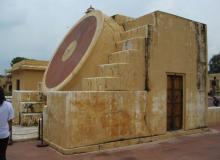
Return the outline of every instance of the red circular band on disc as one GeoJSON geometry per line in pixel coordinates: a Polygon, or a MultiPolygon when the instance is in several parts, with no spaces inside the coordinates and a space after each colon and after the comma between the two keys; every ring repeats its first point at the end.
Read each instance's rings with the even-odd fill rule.
{"type": "Polygon", "coordinates": [[[97,26],[97,20],[95,16],[89,16],[82,21],[76,26],[73,29],[65,38],[59,47],[50,63],[49,67],[47,71],[45,82],[47,88],[51,88],[55,87],[65,80],[67,78],[77,65],[83,56],[86,52],[88,48],[89,47],[95,33],[97,26]],[[75,49],[71,55],[66,61],[62,61],[62,57],[66,49],[70,44],[70,43],[74,41],[77,41],[77,45],[75,49]]]}

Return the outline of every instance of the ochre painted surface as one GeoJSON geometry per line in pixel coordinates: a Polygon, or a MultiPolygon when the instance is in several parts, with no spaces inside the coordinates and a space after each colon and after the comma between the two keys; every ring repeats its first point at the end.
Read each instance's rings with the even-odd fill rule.
{"type": "Polygon", "coordinates": [[[40,92],[38,91],[13,91],[12,100],[12,102],[14,110],[14,116],[13,123],[15,124],[19,124],[20,121],[21,125],[36,125],[36,122],[40,116],[41,115],[36,115],[36,113],[42,113],[45,103],[42,101],[40,92]]]}
{"type": "Polygon", "coordinates": [[[212,107],[208,107],[207,122],[208,125],[212,125],[219,124],[220,122],[220,107],[216,107],[214,106],[212,107]]]}
{"type": "Polygon", "coordinates": [[[47,108],[44,115],[44,136],[47,141],[57,145],[57,147],[65,149],[71,149],[78,147],[89,145],[92,145],[124,139],[153,135],[150,129],[150,124],[149,122],[152,117],[147,114],[147,102],[146,100],[147,92],[143,91],[129,92],[122,92],[118,91],[112,92],[88,92],[84,91],[66,92],[49,92],[47,100],[47,108]],[[65,136],[60,136],[64,134],[65,132],[65,136]]]}
{"type": "Polygon", "coordinates": [[[17,80],[20,80],[20,90],[39,90],[39,83],[41,83],[43,78],[44,72],[46,69],[48,63],[47,61],[31,60],[24,60],[20,62],[13,65],[11,73],[12,75],[12,90],[16,90],[17,84],[17,80]]]}
{"type": "Polygon", "coordinates": [[[21,126],[27,126],[25,127],[32,126],[38,126],[39,122],[39,120],[41,117],[41,113],[26,113],[24,114],[25,113],[21,114],[21,118],[20,123],[21,126]]]}
{"type": "Polygon", "coordinates": [[[2,76],[0,76],[0,85],[3,89],[4,86],[6,86],[6,77],[2,76]]]}

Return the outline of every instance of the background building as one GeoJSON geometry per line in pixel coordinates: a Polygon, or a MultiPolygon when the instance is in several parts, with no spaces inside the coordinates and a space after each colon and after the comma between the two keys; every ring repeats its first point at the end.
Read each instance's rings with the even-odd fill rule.
{"type": "Polygon", "coordinates": [[[5,83],[6,85],[6,79],[4,75],[0,75],[0,88],[1,86],[4,90],[6,86],[5,83]]]}
{"type": "Polygon", "coordinates": [[[11,70],[12,82],[12,89],[15,90],[39,90],[39,86],[42,81],[43,75],[48,63],[47,61],[37,60],[24,60],[15,64],[14,64],[11,70]]]}

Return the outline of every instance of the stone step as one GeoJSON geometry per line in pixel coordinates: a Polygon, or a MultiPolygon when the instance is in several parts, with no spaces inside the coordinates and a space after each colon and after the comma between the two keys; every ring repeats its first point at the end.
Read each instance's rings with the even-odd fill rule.
{"type": "MultiPolygon", "coordinates": [[[[141,54],[140,52],[142,51],[134,49],[128,49],[130,50],[126,50],[115,52],[113,53],[108,56],[108,62],[111,63],[132,63],[134,59],[141,56],[140,54],[141,54]]],[[[143,55],[142,57],[144,58],[143,55]]]]}
{"type": "Polygon", "coordinates": [[[23,113],[37,113],[42,112],[44,107],[44,103],[42,102],[20,102],[20,109],[19,111],[23,113]]]}
{"type": "Polygon", "coordinates": [[[20,125],[23,126],[37,126],[38,124],[39,118],[41,118],[41,114],[43,113],[20,113],[20,125]]]}
{"type": "Polygon", "coordinates": [[[121,85],[121,81],[120,77],[93,77],[91,78],[84,78],[82,81],[82,87],[84,91],[111,91],[124,90],[123,86],[121,85]]]}
{"type": "Polygon", "coordinates": [[[17,125],[15,127],[13,124],[12,129],[12,138],[14,142],[26,141],[29,140],[37,139],[38,137],[38,126],[33,126],[29,127],[17,125]]]}
{"type": "Polygon", "coordinates": [[[146,25],[142,26],[123,32],[120,34],[121,38],[121,40],[125,40],[130,39],[134,37],[146,37],[147,39],[148,33],[148,26],[146,25]]]}
{"type": "Polygon", "coordinates": [[[116,45],[116,47],[117,51],[121,51],[131,49],[135,49],[144,50],[145,46],[145,37],[135,37],[133,38],[117,42],[116,45]]]}
{"type": "Polygon", "coordinates": [[[98,68],[98,75],[101,77],[121,77],[125,71],[126,72],[127,72],[128,66],[130,64],[126,63],[110,63],[112,64],[107,64],[99,65],[98,68]]]}

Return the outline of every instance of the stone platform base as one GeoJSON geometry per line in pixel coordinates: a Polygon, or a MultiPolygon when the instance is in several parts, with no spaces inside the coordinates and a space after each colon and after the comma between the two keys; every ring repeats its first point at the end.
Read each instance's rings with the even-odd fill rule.
{"type": "MultiPolygon", "coordinates": [[[[49,92],[47,96],[47,107],[43,109],[44,137],[48,143],[62,153],[67,154],[87,152],[100,150],[147,142],[174,136],[179,135],[189,134],[195,130],[199,132],[195,129],[204,128],[203,119],[197,119],[188,114],[185,121],[182,131],[167,133],[166,120],[166,112],[165,108],[162,108],[160,104],[154,105],[149,105],[151,100],[146,91],[74,91],[70,92],[66,91],[60,92],[49,92]]],[[[153,101],[157,102],[158,98],[153,101]]]]}
{"type": "Polygon", "coordinates": [[[12,136],[13,142],[18,142],[30,140],[37,139],[38,137],[38,127],[34,126],[30,127],[25,127],[17,125],[15,126],[13,126],[12,129],[12,136]]]}
{"type": "Polygon", "coordinates": [[[159,142],[160,141],[169,139],[185,135],[191,135],[195,134],[202,133],[209,131],[209,129],[207,128],[202,128],[198,129],[188,130],[186,131],[182,130],[170,132],[165,133],[167,134],[162,135],[158,135],[147,137],[140,137],[129,139],[122,139],[110,142],[107,142],[94,145],[90,145],[81,147],[78,147],[70,149],[65,149],[55,144],[50,142],[46,139],[44,139],[50,146],[54,148],[60,152],[64,154],[78,154],[82,153],[98,151],[103,150],[110,149],[127,146],[129,145],[133,145],[137,144],[146,143],[157,141],[159,142]]]}
{"type": "Polygon", "coordinates": [[[214,106],[212,107],[208,107],[207,122],[208,125],[212,125],[219,124],[220,122],[220,107],[216,107],[214,106]]]}

